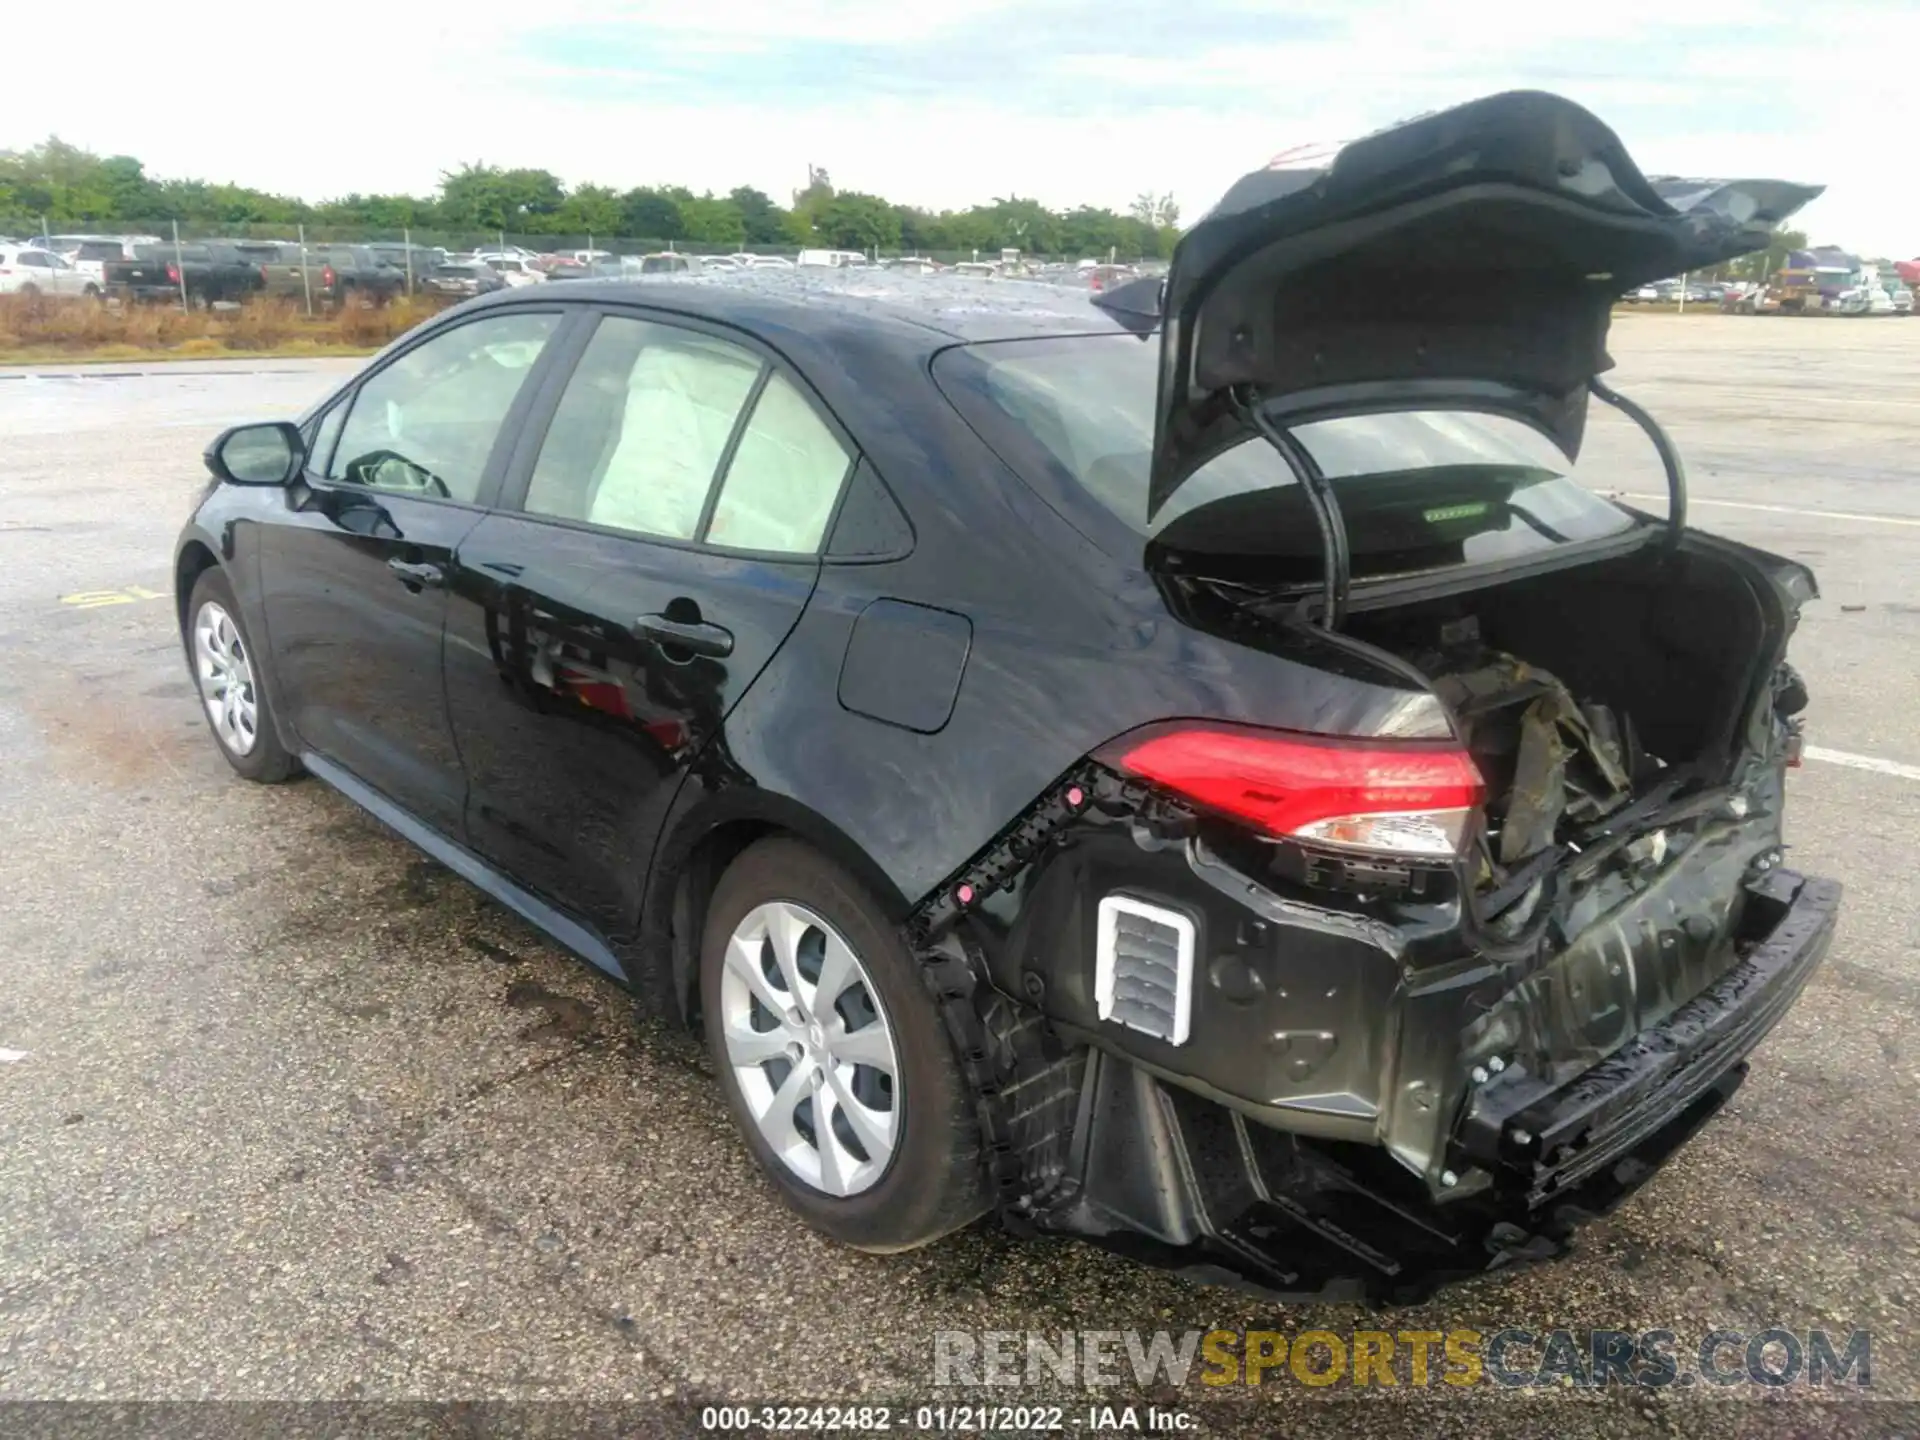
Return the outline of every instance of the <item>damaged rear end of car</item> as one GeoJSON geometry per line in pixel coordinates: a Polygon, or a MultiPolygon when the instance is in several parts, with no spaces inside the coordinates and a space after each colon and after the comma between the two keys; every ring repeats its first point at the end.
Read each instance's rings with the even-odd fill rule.
{"type": "Polygon", "coordinates": [[[974,383],[1138,535],[1144,567],[1177,625],[1241,647],[1247,665],[1308,652],[1335,674],[1397,677],[1408,703],[1359,727],[1282,732],[1226,705],[1129,730],[1088,756],[917,911],[910,928],[976,1086],[1001,1212],[1021,1227],[1083,1235],[1140,1257],[1275,1294],[1413,1301],[1443,1281],[1560,1252],[1581,1220],[1619,1204],[1723,1103],[1830,943],[1839,887],[1785,868],[1781,812],[1807,697],[1786,648],[1815,580],[1803,566],[1687,528],[1680,457],[1652,417],[1601,382],[1611,298],[1628,286],[1744,253],[1816,190],[1772,182],[1648,182],[1594,117],[1554,96],[1518,94],[1475,103],[1347,146],[1328,170],[1250,175],[1183,240],[1168,278],[1101,297],[1139,335],[1091,344],[1152,348],[1154,407],[1140,445],[1076,434],[1068,398],[1076,386],[1112,390],[1134,357],[1072,346],[995,355],[974,383]],[[1627,420],[1670,490],[1664,519],[1605,501],[1575,476],[1593,398],[1627,420]]]}

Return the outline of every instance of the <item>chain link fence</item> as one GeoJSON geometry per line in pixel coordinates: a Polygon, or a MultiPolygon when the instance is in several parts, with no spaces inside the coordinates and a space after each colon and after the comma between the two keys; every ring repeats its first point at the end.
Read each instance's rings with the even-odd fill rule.
{"type": "MultiPolygon", "coordinates": [[[[541,256],[600,250],[616,257],[637,257],[670,251],[694,255],[754,254],[794,259],[803,247],[791,241],[727,243],[616,234],[534,234],[504,230],[312,225],[250,222],[182,222],[177,225],[181,243],[214,240],[268,241],[312,244],[409,245],[428,251],[443,249],[450,255],[516,248],[541,256]]],[[[40,216],[0,216],[0,236],[21,240],[60,235],[149,236],[170,244],[174,237],[174,221],[52,223],[40,216]]],[[[870,259],[925,258],[944,264],[997,261],[1001,256],[1000,247],[971,249],[864,248],[870,259]]],[[[1021,251],[1021,259],[1034,263],[1074,262],[1083,259],[1124,264],[1154,263],[1157,256],[1105,253],[1094,255],[1021,251]]]]}

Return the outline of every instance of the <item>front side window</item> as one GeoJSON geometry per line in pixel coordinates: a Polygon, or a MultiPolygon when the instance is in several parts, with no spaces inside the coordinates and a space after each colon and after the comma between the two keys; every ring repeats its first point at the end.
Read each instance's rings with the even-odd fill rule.
{"type": "Polygon", "coordinates": [[[759,359],[743,348],[670,326],[620,317],[603,318],[558,405],[531,480],[524,507],[530,512],[602,525],[666,539],[693,540],[729,440],[762,368],[759,359]]]}
{"type": "Polygon", "coordinates": [[[501,427],[561,317],[550,313],[524,313],[491,317],[459,325],[410,350],[364,382],[355,396],[326,471],[327,477],[341,482],[474,503],[501,427]]]}

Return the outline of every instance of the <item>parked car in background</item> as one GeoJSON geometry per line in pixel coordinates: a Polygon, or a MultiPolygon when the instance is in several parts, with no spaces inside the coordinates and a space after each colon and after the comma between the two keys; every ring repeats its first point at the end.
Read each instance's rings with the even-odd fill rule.
{"type": "Polygon", "coordinates": [[[261,289],[269,295],[305,303],[309,296],[317,307],[351,303],[384,304],[406,291],[406,271],[388,263],[373,246],[323,243],[305,245],[283,241],[234,240],[215,243],[229,246],[258,270],[261,289]]]}
{"type": "Polygon", "coordinates": [[[1905,281],[1895,278],[1886,278],[1884,282],[1892,309],[1892,313],[1899,315],[1912,315],[1914,308],[1914,293],[1905,281]]]}
{"type": "Polygon", "coordinates": [[[546,273],[521,256],[498,253],[485,253],[472,257],[476,262],[485,264],[497,273],[508,287],[516,287],[544,282],[548,278],[546,273]]]}
{"type": "Polygon", "coordinates": [[[139,244],[162,244],[162,237],[151,235],[117,235],[63,234],[45,237],[39,242],[41,247],[63,256],[81,273],[104,289],[104,266],[107,261],[132,259],[132,247],[139,244]]]}
{"type": "Polygon", "coordinates": [[[337,304],[385,304],[405,293],[406,277],[404,268],[390,263],[370,245],[336,243],[309,248],[318,250],[324,271],[332,271],[332,278],[325,283],[329,299],[337,304]]]}
{"type": "Polygon", "coordinates": [[[99,297],[105,292],[102,282],[84,274],[63,256],[35,245],[0,244],[0,294],[70,298],[99,297]]]}
{"type": "Polygon", "coordinates": [[[885,268],[892,273],[917,274],[937,274],[942,268],[937,262],[925,257],[902,257],[885,262],[885,268]]]}
{"type": "Polygon", "coordinates": [[[867,255],[857,251],[830,249],[804,249],[799,252],[795,264],[802,268],[867,268],[870,264],[867,255]]]}
{"type": "Polygon", "coordinates": [[[564,259],[550,267],[545,274],[549,282],[573,281],[597,279],[625,279],[629,272],[625,264],[617,257],[609,257],[585,263],[564,259]]]}
{"type": "Polygon", "coordinates": [[[677,252],[657,252],[640,257],[635,273],[643,276],[696,274],[702,272],[703,263],[700,257],[677,252]]]}
{"type": "Polygon", "coordinates": [[[747,268],[731,256],[699,256],[699,261],[702,272],[711,273],[737,273],[747,268]]]}
{"type": "Polygon", "coordinates": [[[369,242],[365,247],[382,263],[400,273],[404,279],[410,267],[417,287],[419,280],[439,265],[447,263],[453,258],[444,247],[435,246],[409,245],[405,242],[369,242]]]}
{"type": "Polygon", "coordinates": [[[476,261],[449,261],[434,268],[419,282],[422,293],[441,296],[466,297],[490,293],[508,288],[506,279],[490,265],[476,261]]]}
{"type": "Polygon", "coordinates": [[[238,302],[265,289],[267,283],[260,266],[232,242],[202,241],[179,244],[134,245],[132,258],[104,263],[105,293],[131,301],[179,302],[184,288],[187,303],[195,307],[238,302]]]}
{"type": "Polygon", "coordinates": [[[782,270],[795,268],[795,262],[782,256],[766,255],[750,255],[746,261],[747,268],[755,270],[782,270]]]}
{"type": "Polygon", "coordinates": [[[998,272],[999,268],[996,263],[969,261],[956,263],[952,268],[954,274],[962,277],[992,279],[998,272]]]}

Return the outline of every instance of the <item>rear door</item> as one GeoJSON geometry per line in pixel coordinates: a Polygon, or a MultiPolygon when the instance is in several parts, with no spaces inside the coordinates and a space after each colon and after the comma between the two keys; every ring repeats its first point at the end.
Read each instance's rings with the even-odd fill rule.
{"type": "Polygon", "coordinates": [[[725,750],[724,720],[797,622],[818,577],[818,552],[855,452],[802,384],[757,349],[678,321],[611,311],[600,316],[569,375],[550,382],[540,407],[551,419],[530,424],[500,506],[459,541],[445,665],[452,726],[469,776],[468,835],[472,847],[612,939],[631,933],[655,839],[681,779],[702,750],[725,750]]]}
{"type": "Polygon", "coordinates": [[[452,837],[460,835],[466,788],[446,712],[440,672],[448,577],[457,543],[480,521],[534,394],[532,378],[564,319],[560,311],[516,309],[473,317],[431,332],[360,381],[320,423],[306,486],[289,491],[289,513],[262,529],[260,571],[278,698],[302,745],[339,764],[407,810],[452,837]]]}

